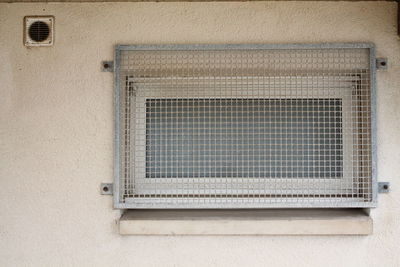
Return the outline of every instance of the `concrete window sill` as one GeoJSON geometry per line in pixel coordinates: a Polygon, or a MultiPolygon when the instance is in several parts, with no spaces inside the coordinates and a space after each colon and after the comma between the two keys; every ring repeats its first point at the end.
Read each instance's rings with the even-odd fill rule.
{"type": "Polygon", "coordinates": [[[362,209],[289,209],[282,210],[276,209],[270,210],[128,210],[122,216],[119,222],[119,231],[121,235],[367,235],[372,234],[373,226],[372,218],[362,209]]]}

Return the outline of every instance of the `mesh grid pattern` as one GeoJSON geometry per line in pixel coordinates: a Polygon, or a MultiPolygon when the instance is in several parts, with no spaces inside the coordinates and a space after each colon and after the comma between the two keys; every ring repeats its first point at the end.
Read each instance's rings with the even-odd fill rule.
{"type": "Polygon", "coordinates": [[[120,154],[119,201],[131,207],[148,208],[166,207],[181,208],[279,207],[323,206],[327,207],[368,205],[372,200],[371,131],[371,82],[369,48],[283,49],[177,49],[121,50],[118,77],[120,86],[119,90],[120,154]]]}
{"type": "Polygon", "coordinates": [[[301,178],[342,177],[342,160],[341,107],[340,100],[312,99],[159,99],[147,100],[146,113],[146,178],[194,178],[198,177],[229,178],[283,178],[301,178]]]}

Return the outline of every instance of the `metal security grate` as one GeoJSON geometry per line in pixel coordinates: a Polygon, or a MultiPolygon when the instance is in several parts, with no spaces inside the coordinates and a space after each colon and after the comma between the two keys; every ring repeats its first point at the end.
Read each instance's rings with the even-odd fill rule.
{"type": "Polygon", "coordinates": [[[116,207],[125,208],[234,208],[285,207],[372,207],[376,201],[376,187],[373,144],[374,62],[373,46],[367,44],[334,44],[330,45],[280,45],[118,46],[116,50],[116,181],[116,207]]]}

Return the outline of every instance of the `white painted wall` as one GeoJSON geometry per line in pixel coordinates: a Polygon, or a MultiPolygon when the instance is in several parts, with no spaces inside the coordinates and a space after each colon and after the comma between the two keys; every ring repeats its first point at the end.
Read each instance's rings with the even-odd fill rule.
{"type": "Polygon", "coordinates": [[[124,265],[143,266],[400,266],[400,86],[400,45],[396,30],[396,3],[388,2],[241,2],[235,3],[152,3],[0,4],[0,266],[55,266],[59,265],[96,266],[124,265]],[[372,211],[375,227],[373,236],[364,237],[124,237],[119,235],[116,222],[121,212],[112,209],[112,198],[99,195],[99,183],[112,181],[113,133],[113,74],[100,72],[100,61],[113,58],[114,44],[213,43],[288,43],[293,42],[375,42],[379,56],[389,57],[389,71],[378,73],[378,133],[379,179],[392,182],[391,194],[379,196],[379,208],[372,211]],[[23,46],[22,33],[24,15],[54,15],[56,19],[56,38],[54,47],[28,49],[23,46]]]}

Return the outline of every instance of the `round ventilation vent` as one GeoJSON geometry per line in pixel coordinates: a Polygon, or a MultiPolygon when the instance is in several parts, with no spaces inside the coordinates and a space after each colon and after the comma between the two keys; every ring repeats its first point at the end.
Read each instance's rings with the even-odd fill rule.
{"type": "Polygon", "coordinates": [[[25,20],[24,31],[24,42],[25,46],[52,46],[54,42],[54,16],[27,16],[23,19],[25,20]]]}
{"type": "Polygon", "coordinates": [[[30,25],[28,33],[29,33],[29,37],[34,41],[39,42],[45,41],[49,36],[50,32],[50,29],[48,25],[44,22],[40,21],[36,21],[30,25]]]}

